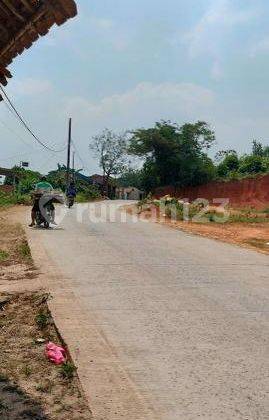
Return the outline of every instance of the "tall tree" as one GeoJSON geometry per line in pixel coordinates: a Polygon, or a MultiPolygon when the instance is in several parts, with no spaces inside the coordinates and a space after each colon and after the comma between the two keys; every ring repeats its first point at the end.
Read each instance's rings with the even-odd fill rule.
{"type": "Polygon", "coordinates": [[[104,186],[104,191],[107,195],[108,191],[109,180],[112,175],[116,176],[122,173],[126,169],[128,161],[127,151],[127,147],[128,143],[127,133],[119,134],[107,129],[99,134],[93,137],[90,144],[90,149],[93,150],[95,157],[98,158],[100,167],[102,168],[105,179],[104,186]]]}
{"type": "Polygon", "coordinates": [[[264,149],[262,143],[257,141],[258,140],[253,140],[252,145],[252,152],[253,156],[258,156],[262,157],[264,154],[264,149]]]}
{"type": "Polygon", "coordinates": [[[208,157],[205,152],[211,146],[215,139],[215,134],[205,122],[198,121],[196,124],[185,124],[181,127],[168,121],[162,121],[157,123],[153,128],[147,129],[141,129],[134,131],[130,142],[129,153],[135,155],[145,158],[144,171],[149,174],[150,184],[155,180],[155,187],[159,185],[169,185],[180,186],[193,185],[205,182],[212,178],[214,170],[213,162],[208,157]]]}

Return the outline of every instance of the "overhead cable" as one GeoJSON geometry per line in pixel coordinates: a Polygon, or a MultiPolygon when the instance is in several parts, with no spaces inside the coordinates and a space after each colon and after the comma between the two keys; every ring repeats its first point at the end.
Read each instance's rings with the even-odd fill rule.
{"type": "Polygon", "coordinates": [[[38,136],[36,136],[31,128],[30,128],[21,115],[17,110],[15,106],[1,85],[0,84],[0,89],[2,92],[4,96],[4,100],[6,100],[12,109],[8,108],[12,113],[13,116],[13,110],[15,114],[15,115],[19,120],[24,127],[31,135],[39,145],[40,145],[47,150],[48,150],[54,153],[59,153],[63,152],[66,148],[66,145],[63,149],[57,150],[53,149],[44,142],[40,140],[38,136]]]}

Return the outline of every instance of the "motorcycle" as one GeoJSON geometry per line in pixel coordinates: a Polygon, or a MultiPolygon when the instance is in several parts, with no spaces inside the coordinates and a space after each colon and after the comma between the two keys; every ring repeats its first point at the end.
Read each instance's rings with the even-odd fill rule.
{"type": "Polygon", "coordinates": [[[67,196],[67,205],[69,209],[73,207],[75,201],[75,197],[73,196],[67,196]]]}
{"type": "Polygon", "coordinates": [[[52,202],[50,200],[43,205],[41,204],[40,203],[39,208],[36,212],[36,223],[39,227],[43,225],[46,229],[49,229],[50,225],[54,220],[53,219],[54,207],[52,202]]]}

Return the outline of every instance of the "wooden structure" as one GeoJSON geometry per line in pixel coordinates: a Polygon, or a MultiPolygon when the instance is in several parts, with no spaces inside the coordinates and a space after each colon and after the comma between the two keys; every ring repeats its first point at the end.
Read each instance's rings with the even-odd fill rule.
{"type": "Polygon", "coordinates": [[[49,30],[54,24],[61,25],[71,18],[76,16],[77,12],[76,4],[74,0],[0,0],[0,84],[6,86],[8,78],[13,77],[7,68],[14,58],[23,53],[24,49],[29,49],[38,38],[47,34],[49,30]]]}

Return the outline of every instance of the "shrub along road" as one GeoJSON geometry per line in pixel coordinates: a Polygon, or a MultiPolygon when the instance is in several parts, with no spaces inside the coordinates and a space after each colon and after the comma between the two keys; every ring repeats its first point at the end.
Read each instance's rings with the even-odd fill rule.
{"type": "MultiPolygon", "coordinates": [[[[157,224],[144,222],[133,223],[131,216],[127,215],[127,223],[120,223],[118,211],[116,221],[107,221],[103,212],[98,223],[89,222],[87,205],[78,205],[69,211],[57,229],[48,231],[35,229],[28,231],[34,259],[43,267],[44,279],[49,284],[53,295],[52,310],[59,328],[68,344],[72,354],[79,367],[79,374],[96,419],[161,419],[165,420],[216,419],[264,419],[269,417],[268,375],[269,363],[269,261],[267,256],[235,246],[196,236],[157,224]]],[[[91,215],[103,205],[107,210],[116,203],[109,202],[92,204],[91,215]]]]}

